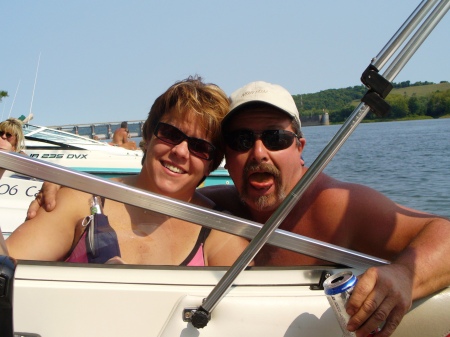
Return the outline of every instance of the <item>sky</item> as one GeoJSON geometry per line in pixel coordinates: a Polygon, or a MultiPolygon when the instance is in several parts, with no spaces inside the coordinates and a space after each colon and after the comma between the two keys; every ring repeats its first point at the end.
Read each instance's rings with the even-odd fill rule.
{"type": "MultiPolygon", "coordinates": [[[[0,29],[2,33],[0,51],[0,89],[10,94],[0,102],[1,119],[34,113],[33,124],[48,126],[144,120],[154,100],[175,82],[196,74],[202,76],[205,81],[217,84],[228,94],[252,81],[261,80],[282,85],[293,94],[315,93],[323,90],[360,85],[360,75],[420,3],[412,0],[320,0],[253,1],[239,0],[216,1],[88,0],[65,1],[61,0],[0,0],[0,29]]],[[[450,80],[448,61],[450,57],[450,14],[446,14],[394,81],[429,81],[437,83],[450,80]]]]}

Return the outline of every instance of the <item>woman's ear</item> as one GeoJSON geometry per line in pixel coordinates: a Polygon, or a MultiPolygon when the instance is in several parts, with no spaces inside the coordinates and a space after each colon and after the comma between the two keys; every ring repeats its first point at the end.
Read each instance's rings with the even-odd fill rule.
{"type": "Polygon", "coordinates": [[[206,180],[207,176],[204,176],[200,181],[197,186],[198,187],[204,187],[202,185],[205,180],[206,180]]]}

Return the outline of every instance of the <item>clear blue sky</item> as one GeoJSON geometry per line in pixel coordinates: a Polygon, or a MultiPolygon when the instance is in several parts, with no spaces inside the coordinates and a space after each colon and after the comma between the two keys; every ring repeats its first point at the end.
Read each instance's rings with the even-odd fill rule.
{"type": "MultiPolygon", "coordinates": [[[[283,85],[293,94],[311,93],[327,89],[358,85],[361,73],[418,5],[420,1],[406,0],[375,0],[270,1],[262,0],[199,1],[87,0],[68,1],[0,0],[1,53],[0,90],[8,90],[9,96],[0,103],[2,118],[29,114],[38,59],[41,55],[32,109],[35,116],[34,123],[40,125],[56,125],[145,119],[153,100],[173,83],[192,74],[200,74],[206,81],[216,83],[229,93],[251,81],[262,80],[283,85]]],[[[450,80],[450,37],[450,15],[448,13],[394,81],[437,81],[450,80]]]]}

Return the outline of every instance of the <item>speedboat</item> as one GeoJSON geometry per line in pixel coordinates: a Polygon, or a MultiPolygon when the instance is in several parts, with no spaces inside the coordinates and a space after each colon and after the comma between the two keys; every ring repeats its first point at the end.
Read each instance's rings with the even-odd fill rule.
{"type": "Polygon", "coordinates": [[[130,150],[117,146],[112,146],[107,143],[60,130],[28,124],[23,125],[26,147],[25,151],[28,156],[43,160],[80,171],[98,175],[105,177],[117,175],[137,174],[140,170],[143,153],[140,149],[134,150],[130,150]]]}
{"type": "MultiPolygon", "coordinates": [[[[6,256],[0,256],[0,336],[48,337],[59,336],[72,337],[116,336],[201,337],[256,336],[315,337],[353,335],[341,329],[340,320],[342,314],[335,309],[324,290],[327,280],[338,280],[342,272],[358,274],[373,266],[390,263],[378,258],[278,229],[275,221],[270,220],[264,225],[224,213],[165,197],[42,160],[0,151],[0,167],[24,175],[74,188],[148,210],[164,214],[250,239],[250,245],[230,268],[124,265],[82,264],[55,262],[14,260],[6,256]],[[252,256],[265,243],[317,258],[331,263],[319,266],[267,267],[247,267],[252,256]]],[[[395,48],[388,46],[374,60],[365,79],[370,82],[368,95],[347,120],[333,139],[324,149],[285,201],[294,205],[303,192],[331,159],[351,132],[370,110],[383,110],[385,95],[378,88],[383,82],[374,71],[395,48]]],[[[450,285],[435,294],[416,301],[394,332],[393,337],[450,337],[450,285]]],[[[423,2],[407,22],[412,23],[423,18],[422,8],[430,7],[423,2]]],[[[436,23],[426,20],[415,35],[421,35],[436,23]]],[[[283,202],[276,214],[284,214],[290,205],[283,202]]],[[[437,8],[449,7],[449,0],[443,0],[437,8]]],[[[14,186],[10,186],[8,194],[18,193],[14,186]]],[[[408,46],[408,58],[413,54],[408,46]]],[[[391,82],[395,75],[387,78],[391,82]]]]}
{"type": "MultiPolygon", "coordinates": [[[[112,146],[107,143],[60,130],[29,124],[24,124],[23,129],[26,147],[25,152],[31,158],[39,159],[78,171],[93,174],[104,177],[110,177],[122,175],[136,174],[141,170],[143,153],[140,149],[136,150],[130,150],[120,147],[112,146]]],[[[31,201],[35,198],[42,185],[42,180],[8,171],[0,177],[0,212],[10,220],[3,225],[5,237],[24,222],[27,210],[31,201]]]]}

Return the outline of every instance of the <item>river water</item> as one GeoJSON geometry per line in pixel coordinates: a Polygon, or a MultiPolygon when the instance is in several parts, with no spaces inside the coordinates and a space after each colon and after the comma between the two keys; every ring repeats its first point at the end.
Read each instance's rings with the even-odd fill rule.
{"type": "MultiPolygon", "coordinates": [[[[394,122],[384,122],[360,124],[325,169],[324,172],[340,180],[363,184],[373,188],[384,194],[396,202],[410,207],[444,216],[450,217],[450,119],[429,120],[394,122]]],[[[342,125],[314,126],[302,128],[306,141],[306,146],[304,152],[304,158],[307,166],[312,164],[314,160],[339,129],[342,125]]]]}

